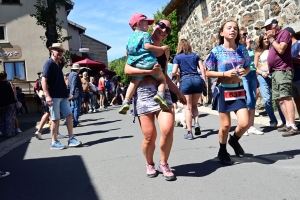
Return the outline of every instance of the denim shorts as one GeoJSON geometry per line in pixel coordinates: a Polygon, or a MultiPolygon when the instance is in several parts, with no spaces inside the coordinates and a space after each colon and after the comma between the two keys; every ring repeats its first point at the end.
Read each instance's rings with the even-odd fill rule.
{"type": "Polygon", "coordinates": [[[243,77],[243,82],[244,88],[246,92],[246,100],[247,106],[249,110],[254,109],[255,109],[256,103],[256,96],[257,84],[257,80],[256,71],[251,71],[246,75],[248,76],[243,77]]]}
{"type": "Polygon", "coordinates": [[[52,120],[60,120],[60,113],[64,114],[63,115],[63,117],[65,117],[71,114],[72,114],[72,112],[69,103],[68,98],[52,98],[53,104],[52,106],[49,106],[49,110],[50,114],[52,120]]]}
{"type": "Polygon", "coordinates": [[[201,77],[197,75],[193,76],[183,76],[180,83],[180,90],[184,95],[195,94],[199,94],[203,92],[203,82],[201,77]]]}

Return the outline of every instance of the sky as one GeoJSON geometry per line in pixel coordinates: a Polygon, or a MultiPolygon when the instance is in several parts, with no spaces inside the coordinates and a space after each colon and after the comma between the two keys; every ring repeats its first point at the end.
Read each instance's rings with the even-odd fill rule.
{"type": "Polygon", "coordinates": [[[132,30],[129,25],[129,20],[131,16],[135,13],[141,13],[145,15],[149,18],[153,18],[153,16],[157,11],[157,10],[161,11],[163,6],[167,5],[170,0],[72,0],[75,4],[73,9],[69,15],[68,20],[72,21],[86,28],[85,34],[112,47],[108,51],[108,62],[125,56],[125,48],[127,40],[132,32],[132,30]]]}

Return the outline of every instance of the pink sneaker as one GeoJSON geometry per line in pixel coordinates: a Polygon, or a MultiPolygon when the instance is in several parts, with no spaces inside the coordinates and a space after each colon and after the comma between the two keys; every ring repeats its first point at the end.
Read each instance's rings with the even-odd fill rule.
{"type": "Polygon", "coordinates": [[[163,173],[163,175],[165,178],[165,180],[170,181],[176,180],[176,178],[174,174],[172,172],[168,164],[168,163],[163,164],[160,162],[159,161],[159,165],[157,170],[161,173],[163,173]]]}
{"type": "Polygon", "coordinates": [[[152,178],[156,177],[158,175],[156,170],[155,169],[155,164],[154,163],[151,165],[150,165],[146,163],[146,171],[147,177],[152,178]]]}

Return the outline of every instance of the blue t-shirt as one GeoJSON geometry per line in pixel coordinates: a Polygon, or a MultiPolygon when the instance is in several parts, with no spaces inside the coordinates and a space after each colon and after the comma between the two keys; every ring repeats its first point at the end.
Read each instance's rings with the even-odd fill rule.
{"type": "Polygon", "coordinates": [[[197,54],[193,53],[186,54],[184,53],[180,53],[174,57],[174,64],[178,64],[180,69],[180,73],[181,77],[188,74],[193,74],[198,75],[197,67],[199,62],[200,58],[197,54]]]}
{"type": "Polygon", "coordinates": [[[244,69],[245,68],[251,65],[251,61],[249,56],[248,51],[245,46],[239,44],[236,50],[228,50],[223,47],[223,45],[220,45],[212,49],[212,50],[209,56],[206,61],[205,65],[210,71],[214,71],[225,72],[234,69],[239,65],[242,65],[244,69]]]}
{"type": "Polygon", "coordinates": [[[45,63],[43,69],[43,77],[47,78],[48,79],[47,81],[48,89],[49,93],[52,98],[68,98],[68,94],[67,87],[65,83],[63,74],[62,70],[62,66],[58,66],[51,57],[50,59],[49,58],[45,63]]]}
{"type": "Polygon", "coordinates": [[[128,51],[128,57],[127,64],[135,66],[137,63],[141,62],[152,62],[157,63],[156,56],[154,53],[145,49],[145,44],[148,43],[152,44],[153,45],[154,43],[151,38],[151,36],[149,33],[141,31],[134,31],[128,40],[128,42],[126,46],[126,50],[128,51]]]}
{"type": "Polygon", "coordinates": [[[109,92],[111,91],[111,80],[107,80],[105,83],[106,90],[109,92]]]}
{"type": "MultiPolygon", "coordinates": [[[[292,46],[292,58],[298,58],[299,60],[300,56],[300,41],[296,41],[292,46]]],[[[293,64],[294,70],[294,75],[293,82],[296,81],[300,80],[300,65],[298,64],[293,64]]]]}

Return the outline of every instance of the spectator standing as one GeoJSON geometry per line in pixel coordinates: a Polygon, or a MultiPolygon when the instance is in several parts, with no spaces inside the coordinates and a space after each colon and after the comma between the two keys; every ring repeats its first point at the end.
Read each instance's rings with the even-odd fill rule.
{"type": "Polygon", "coordinates": [[[39,97],[38,91],[39,91],[42,86],[41,85],[41,81],[42,77],[41,76],[42,72],[40,70],[38,73],[37,71],[38,79],[37,79],[34,87],[34,91],[35,95],[34,96],[36,100],[36,102],[38,106],[38,111],[41,115],[42,113],[42,102],[40,98],[39,97]]]}
{"type": "Polygon", "coordinates": [[[83,95],[84,97],[83,90],[81,80],[79,76],[80,68],[79,64],[73,64],[71,70],[73,71],[69,74],[68,78],[68,82],[70,89],[69,98],[71,101],[71,108],[73,115],[73,127],[77,127],[79,124],[79,119],[82,101],[83,95]]]}
{"type": "Polygon", "coordinates": [[[201,135],[201,132],[198,120],[199,120],[199,114],[197,106],[198,101],[203,91],[203,81],[197,70],[198,67],[201,71],[204,79],[206,80],[205,70],[202,62],[199,56],[191,51],[192,49],[188,40],[184,38],[181,38],[178,43],[177,52],[174,58],[174,62],[173,66],[172,75],[176,75],[179,67],[180,71],[180,80],[181,78],[180,89],[181,93],[185,96],[187,104],[185,106],[184,104],[186,122],[187,124],[187,132],[184,136],[184,139],[193,139],[192,126],[192,118],[194,121],[195,135],[201,135]]]}
{"type": "Polygon", "coordinates": [[[96,110],[96,103],[97,95],[97,91],[95,83],[95,81],[94,77],[90,77],[89,88],[90,86],[90,101],[89,112],[94,112],[95,114],[96,110]]]}
{"type": "Polygon", "coordinates": [[[281,30],[276,19],[268,19],[265,23],[263,28],[265,28],[267,32],[267,38],[269,39],[270,45],[269,53],[268,58],[268,62],[269,72],[272,73],[272,96],[274,100],[278,103],[285,117],[286,121],[285,131],[282,135],[283,137],[292,136],[298,134],[298,129],[295,124],[295,111],[294,104],[292,98],[292,83],[294,74],[293,67],[291,51],[292,44],[291,37],[288,31],[284,30],[281,30]]]}
{"type": "Polygon", "coordinates": [[[1,73],[0,71],[0,94],[5,94],[5,98],[1,97],[0,100],[0,135],[3,136],[10,137],[14,136],[16,131],[15,122],[15,117],[16,107],[15,102],[16,104],[16,98],[13,87],[14,87],[11,83],[7,81],[7,76],[6,72],[2,71],[1,73]]]}
{"type": "Polygon", "coordinates": [[[87,72],[83,72],[81,80],[84,96],[83,97],[83,101],[82,103],[83,107],[83,111],[81,112],[86,113],[87,113],[89,109],[90,93],[90,88],[88,79],[87,72]]]}
{"type": "Polygon", "coordinates": [[[299,116],[300,114],[300,41],[298,41],[295,37],[295,31],[291,27],[287,27],[287,28],[283,29],[289,32],[292,40],[292,57],[294,72],[294,76],[292,84],[292,93],[297,109],[299,116]]]}
{"type": "Polygon", "coordinates": [[[254,41],[252,39],[248,37],[248,33],[244,27],[241,27],[240,32],[240,43],[245,46],[248,52],[250,60],[251,60],[250,69],[249,73],[244,77],[242,78],[243,82],[244,89],[246,90],[246,100],[249,116],[249,127],[247,131],[243,134],[246,135],[253,134],[260,135],[265,134],[261,131],[257,130],[254,126],[255,111],[256,101],[257,80],[256,73],[256,68],[254,64],[254,52],[251,47],[252,42],[254,41]]]}
{"type": "Polygon", "coordinates": [[[43,90],[46,97],[46,102],[49,107],[50,114],[52,119],[51,130],[52,141],[50,145],[50,149],[63,149],[67,147],[62,144],[57,140],[57,136],[59,132],[60,113],[62,113],[64,117],[66,117],[67,122],[68,136],[69,134],[68,146],[75,147],[81,145],[81,142],[76,139],[73,134],[73,130],[72,113],[69,105],[67,88],[64,81],[62,70],[61,61],[63,53],[65,50],[61,43],[53,43],[51,47],[49,47],[51,57],[45,62],[43,70],[42,85],[43,90]]]}
{"type": "Polygon", "coordinates": [[[99,103],[100,105],[99,110],[100,112],[103,108],[104,110],[105,91],[106,93],[105,84],[105,73],[102,71],[98,72],[100,73],[100,76],[98,84],[98,93],[100,96],[99,103]]]}

